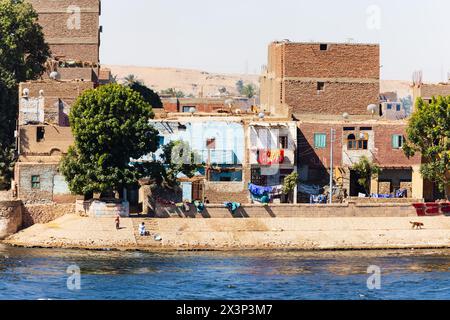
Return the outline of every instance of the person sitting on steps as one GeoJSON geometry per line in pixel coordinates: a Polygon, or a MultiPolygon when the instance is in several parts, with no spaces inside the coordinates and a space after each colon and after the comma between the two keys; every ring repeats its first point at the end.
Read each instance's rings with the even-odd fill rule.
{"type": "Polygon", "coordinates": [[[148,232],[146,230],[145,224],[143,221],[139,226],[139,232],[140,236],[144,236],[148,235],[148,232]]]}

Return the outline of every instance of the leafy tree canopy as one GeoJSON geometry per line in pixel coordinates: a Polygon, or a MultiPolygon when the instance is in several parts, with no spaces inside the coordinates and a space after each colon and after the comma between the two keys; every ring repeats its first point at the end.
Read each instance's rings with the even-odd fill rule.
{"type": "Polygon", "coordinates": [[[18,84],[25,81],[35,79],[41,75],[44,71],[44,64],[50,55],[48,46],[45,42],[41,27],[37,22],[37,14],[33,9],[31,5],[21,0],[0,0],[0,124],[0,188],[4,188],[9,185],[9,181],[12,175],[14,132],[17,110],[18,84]]]}
{"type": "Polygon", "coordinates": [[[242,89],[241,94],[250,99],[254,97],[257,93],[257,89],[256,89],[255,85],[251,84],[246,84],[242,89]]]}
{"type": "Polygon", "coordinates": [[[135,91],[139,92],[142,96],[144,100],[152,106],[152,108],[163,108],[163,105],[161,100],[158,94],[143,84],[139,82],[135,82],[129,87],[135,91]]]}
{"type": "Polygon", "coordinates": [[[421,154],[423,161],[421,168],[422,176],[426,179],[436,183],[441,191],[446,191],[447,198],[449,197],[448,190],[450,186],[450,96],[444,97],[433,98],[431,103],[425,103],[422,99],[418,99],[416,105],[416,110],[410,118],[407,130],[408,141],[404,144],[403,149],[405,153],[408,157],[413,157],[417,152],[421,154]]]}
{"type": "Polygon", "coordinates": [[[185,94],[181,91],[177,91],[177,90],[173,88],[168,88],[170,89],[161,90],[160,94],[164,95],[168,95],[175,98],[184,98],[185,96],[185,94]]]}
{"type": "Polygon", "coordinates": [[[198,169],[202,166],[197,163],[198,157],[196,153],[192,151],[188,143],[180,140],[176,140],[164,145],[162,149],[163,152],[161,158],[165,169],[163,174],[165,182],[169,185],[172,186],[176,185],[177,181],[177,174],[182,173],[188,177],[193,177],[198,169]]]}
{"type": "Polygon", "coordinates": [[[372,178],[377,178],[382,171],[380,167],[376,164],[372,163],[366,156],[362,156],[359,161],[353,165],[351,169],[355,171],[359,175],[358,184],[365,189],[366,194],[370,194],[370,183],[372,178]]]}
{"type": "Polygon", "coordinates": [[[138,159],[147,154],[156,151],[157,144],[156,140],[157,132],[148,121],[154,116],[151,106],[145,102],[140,94],[128,87],[117,84],[111,84],[84,92],[77,100],[72,107],[69,118],[76,144],[70,148],[68,154],[62,159],[61,170],[69,183],[69,187],[72,192],[77,194],[88,195],[94,192],[105,193],[115,191],[120,191],[123,187],[134,183],[143,176],[143,172],[132,164],[130,159],[138,159]]]}

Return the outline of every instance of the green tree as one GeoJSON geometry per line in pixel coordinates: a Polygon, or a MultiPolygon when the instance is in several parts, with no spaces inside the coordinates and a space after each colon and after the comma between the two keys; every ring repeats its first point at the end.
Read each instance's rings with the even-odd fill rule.
{"type": "Polygon", "coordinates": [[[175,98],[184,98],[185,96],[185,95],[182,91],[178,91],[174,88],[168,88],[170,89],[165,89],[160,92],[163,95],[168,95],[175,98]]]}
{"type": "Polygon", "coordinates": [[[410,118],[407,130],[407,135],[408,141],[404,144],[403,149],[407,156],[411,157],[418,153],[422,156],[423,162],[421,166],[421,173],[424,178],[438,185],[440,191],[445,192],[448,200],[450,195],[448,190],[450,186],[450,97],[443,97],[433,98],[431,103],[426,103],[420,97],[416,103],[416,110],[410,118]]]}
{"type": "Polygon", "coordinates": [[[162,163],[165,169],[164,174],[163,172],[164,179],[168,185],[173,186],[177,184],[177,174],[182,173],[189,177],[193,177],[195,173],[201,166],[197,161],[198,157],[196,153],[192,151],[188,143],[180,140],[176,140],[164,145],[162,149],[162,163]]]}
{"type": "Polygon", "coordinates": [[[37,22],[37,14],[33,9],[31,5],[21,0],[0,0],[0,124],[0,188],[7,188],[12,177],[13,157],[14,132],[17,115],[18,95],[18,83],[38,78],[44,71],[44,64],[50,55],[48,46],[45,42],[41,27],[37,22]]]}
{"type": "Polygon", "coordinates": [[[382,171],[380,167],[369,160],[366,156],[362,156],[357,163],[354,164],[351,169],[355,171],[359,175],[358,184],[365,189],[366,194],[370,194],[370,183],[372,178],[377,178],[382,171]]]}
{"type": "Polygon", "coordinates": [[[125,76],[124,80],[124,84],[128,86],[131,86],[136,83],[141,84],[142,84],[142,81],[139,79],[134,74],[130,74],[126,76],[125,76]]]}
{"type": "Polygon", "coordinates": [[[161,100],[158,94],[143,84],[139,82],[135,82],[130,85],[131,90],[132,89],[138,92],[142,95],[143,99],[153,107],[151,108],[163,108],[163,105],[161,100]]]}
{"type": "Polygon", "coordinates": [[[84,92],[76,101],[72,107],[69,118],[75,141],[74,146],[70,147],[68,153],[62,160],[60,167],[63,174],[68,182],[70,189],[73,193],[88,196],[95,192],[110,194],[114,191],[121,192],[126,186],[134,183],[144,175],[143,171],[132,163],[130,159],[138,159],[147,154],[156,151],[157,145],[157,132],[148,121],[154,116],[151,107],[139,94],[128,87],[117,84],[111,84],[84,92]]]}
{"type": "Polygon", "coordinates": [[[244,83],[245,82],[241,79],[237,81],[236,84],[236,89],[239,94],[243,94],[244,83]]]}
{"type": "Polygon", "coordinates": [[[299,176],[297,172],[294,172],[284,178],[284,184],[283,182],[282,192],[288,197],[289,201],[293,200],[292,197],[296,197],[296,196],[293,192],[298,183],[299,176]]]}
{"type": "Polygon", "coordinates": [[[284,178],[283,190],[282,188],[283,193],[288,194],[294,190],[298,183],[298,180],[299,176],[297,172],[294,172],[292,173],[284,178]]]}
{"type": "Polygon", "coordinates": [[[254,97],[256,95],[257,91],[257,90],[254,84],[249,83],[251,84],[246,84],[243,88],[241,94],[250,99],[254,97]]]}

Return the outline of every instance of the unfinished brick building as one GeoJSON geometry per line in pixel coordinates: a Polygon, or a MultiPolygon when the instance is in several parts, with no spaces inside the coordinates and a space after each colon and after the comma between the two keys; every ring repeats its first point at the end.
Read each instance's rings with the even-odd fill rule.
{"type": "Polygon", "coordinates": [[[25,202],[71,202],[75,199],[70,193],[66,182],[58,169],[61,156],[67,152],[68,148],[73,142],[73,137],[69,125],[68,116],[72,105],[80,94],[101,84],[108,83],[110,70],[100,70],[99,59],[99,24],[100,0],[28,0],[39,14],[38,21],[43,27],[45,39],[49,44],[52,52],[52,58],[46,63],[47,71],[41,80],[20,83],[19,92],[17,143],[17,151],[18,157],[15,167],[14,189],[17,197],[25,202]]]}
{"type": "Polygon", "coordinates": [[[350,114],[367,114],[367,105],[379,103],[380,55],[379,45],[375,44],[304,43],[297,43],[285,41],[270,43],[268,51],[268,65],[260,80],[261,84],[261,107],[266,111],[276,115],[303,114],[331,114],[336,115],[346,112],[350,114]]]}
{"type": "Polygon", "coordinates": [[[95,63],[99,63],[99,51],[100,39],[99,16],[101,12],[101,0],[25,0],[33,5],[39,16],[39,22],[43,29],[46,41],[49,45],[53,55],[68,60],[83,61],[95,63]]]}
{"type": "Polygon", "coordinates": [[[346,190],[349,196],[356,196],[360,193],[367,193],[357,182],[360,177],[352,170],[352,166],[363,156],[378,164],[383,170],[378,178],[373,178],[370,184],[370,194],[391,194],[400,189],[407,189],[406,197],[417,199],[427,198],[431,196],[425,193],[423,180],[420,173],[421,157],[418,155],[408,160],[401,148],[405,140],[407,122],[402,120],[386,120],[382,119],[364,120],[342,120],[337,117],[330,117],[326,120],[304,119],[298,122],[299,131],[298,144],[299,172],[303,182],[322,185],[327,185],[329,180],[330,159],[331,129],[336,130],[333,146],[333,157],[334,179],[337,185],[346,190]]]}

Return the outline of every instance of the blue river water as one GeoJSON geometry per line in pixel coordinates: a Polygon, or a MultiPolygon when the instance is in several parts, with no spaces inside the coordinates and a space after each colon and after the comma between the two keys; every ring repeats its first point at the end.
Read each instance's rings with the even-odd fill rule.
{"type": "Polygon", "coordinates": [[[6,300],[15,299],[109,299],[155,300],[164,299],[174,300],[183,299],[191,300],[202,299],[258,299],[279,300],[340,299],[370,300],[387,299],[450,299],[450,250],[309,252],[292,251],[212,252],[179,252],[161,253],[40,249],[16,248],[0,245],[0,299],[6,300]],[[373,274],[367,272],[370,265],[380,267],[379,289],[370,290],[366,282],[373,274]],[[80,269],[80,275],[67,274],[68,270],[80,269]]]}

